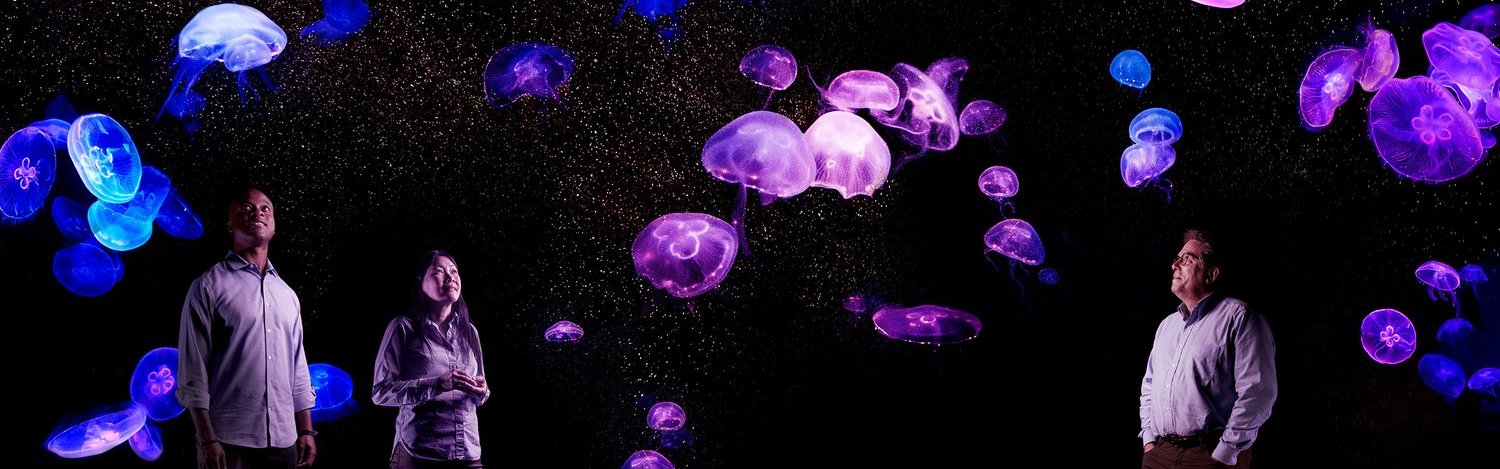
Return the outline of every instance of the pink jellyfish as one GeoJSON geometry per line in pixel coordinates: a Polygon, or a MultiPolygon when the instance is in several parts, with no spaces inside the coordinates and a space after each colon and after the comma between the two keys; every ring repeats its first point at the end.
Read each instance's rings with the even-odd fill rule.
{"type": "Polygon", "coordinates": [[[787,198],[800,194],[811,186],[814,180],[816,164],[800,129],[789,119],[783,115],[767,111],[754,111],[741,116],[723,127],[708,139],[701,154],[704,168],[715,178],[741,186],[731,220],[737,231],[741,248],[749,255],[748,241],[744,233],[744,212],[748,188],[759,191],[764,202],[774,201],[776,197],[787,198]]]}
{"type": "Polygon", "coordinates": [[[1175,150],[1169,145],[1159,145],[1135,144],[1125,150],[1122,154],[1120,165],[1122,179],[1128,187],[1137,188],[1149,183],[1165,192],[1170,202],[1172,184],[1170,180],[1161,176],[1166,171],[1175,164],[1176,156],[1175,150]]]}
{"type": "Polygon", "coordinates": [[[956,146],[959,134],[958,117],[943,88],[925,73],[908,64],[900,63],[893,68],[891,76],[902,91],[902,102],[890,111],[873,113],[876,121],[884,125],[900,130],[904,140],[925,150],[929,149],[941,151],[950,150],[956,146]]]}
{"type": "Polygon", "coordinates": [[[1193,2],[1213,7],[1227,9],[1236,7],[1244,3],[1246,0],[1192,0],[1193,2]]]}
{"type": "Polygon", "coordinates": [[[1423,33],[1423,45],[1432,66],[1447,73],[1454,82],[1474,89],[1490,89],[1500,75],[1500,49],[1484,34],[1466,29],[1444,22],[1437,25],[1423,33]]]}
{"type": "Polygon", "coordinates": [[[1370,313],[1363,319],[1360,329],[1360,337],[1363,348],[1372,359],[1381,364],[1395,364],[1403,362],[1412,355],[1416,347],[1417,336],[1412,323],[1405,315],[1395,309],[1380,309],[1370,313]]]}
{"type": "Polygon", "coordinates": [[[1420,265],[1415,271],[1415,275],[1419,281],[1428,286],[1428,296],[1434,301],[1452,302],[1456,308],[1458,304],[1457,295],[1454,293],[1461,283],[1460,277],[1457,270],[1445,263],[1435,260],[1431,260],[1420,265]]]}
{"type": "Polygon", "coordinates": [[[762,45],[751,50],[743,57],[739,65],[740,72],[747,78],[760,86],[768,88],[766,100],[764,107],[768,106],[771,98],[775,91],[787,89],[795,80],[797,73],[797,63],[793,55],[787,49],[774,45],[762,45]]]}
{"type": "Polygon", "coordinates": [[[1040,265],[1045,259],[1045,251],[1040,237],[1032,226],[1024,220],[1014,218],[1004,220],[993,226],[984,236],[984,242],[989,249],[1026,265],[1040,265]]]}
{"type": "Polygon", "coordinates": [[[900,103],[900,90],[892,79],[883,73],[867,70],[852,70],[839,75],[832,80],[826,90],[821,90],[823,99],[830,105],[839,110],[868,109],[875,111],[890,111],[900,103]]]}
{"type": "Polygon", "coordinates": [[[1337,108],[1347,100],[1353,91],[1353,84],[1360,76],[1359,72],[1363,54],[1356,49],[1339,47],[1326,52],[1317,57],[1309,67],[1301,83],[1299,90],[1299,110],[1302,120],[1307,127],[1314,130],[1322,129],[1330,124],[1337,108]]]}
{"type": "Polygon", "coordinates": [[[1371,29],[1366,35],[1366,43],[1362,63],[1362,69],[1358,80],[1361,86],[1365,91],[1372,92],[1376,91],[1395,75],[1400,63],[1399,49],[1392,33],[1382,29],[1371,29]]]}
{"type": "Polygon", "coordinates": [[[1378,91],[1369,106],[1369,121],[1370,135],[1382,160],[1401,176],[1424,182],[1438,183],[1452,180],[1469,173],[1484,157],[1478,130],[1470,116],[1445,89],[1432,80],[1422,76],[1406,79],[1392,79],[1378,91]]]}
{"type": "Polygon", "coordinates": [[[960,85],[969,67],[968,61],[961,57],[946,57],[935,61],[926,69],[925,73],[944,93],[950,103],[956,106],[960,85]]]}
{"type": "Polygon", "coordinates": [[[870,196],[886,182],[891,162],[890,151],[886,143],[866,121],[854,114],[843,111],[834,111],[822,115],[808,128],[804,136],[808,148],[814,161],[816,172],[812,186],[838,190],[845,199],[858,195],[870,196]]]}
{"type": "Polygon", "coordinates": [[[959,120],[961,133],[965,135],[982,135],[992,133],[1005,123],[1007,116],[1006,111],[997,104],[991,101],[981,99],[973,101],[966,105],[960,114],[959,120]]]}
{"type": "Polygon", "coordinates": [[[878,332],[890,338],[919,344],[940,345],[963,342],[977,337],[982,328],[982,323],[976,315],[964,311],[932,305],[923,305],[907,308],[892,304],[881,306],[871,318],[878,332]]]}
{"type": "Polygon", "coordinates": [[[737,243],[733,229],[728,224],[713,216],[697,213],[671,213],[658,218],[646,226],[633,243],[631,251],[637,273],[650,281],[654,287],[662,289],[679,298],[693,297],[715,287],[724,280],[734,263],[737,243]]]}
{"type": "Polygon", "coordinates": [[[1462,28],[1478,32],[1492,39],[1500,37],[1500,3],[1489,3],[1475,8],[1463,17],[1459,24],[1462,28]]]}
{"type": "Polygon", "coordinates": [[[652,406],[648,412],[647,420],[648,426],[654,430],[667,432],[674,431],[682,428],[685,423],[686,416],[682,407],[675,403],[668,401],[659,402],[652,406]]]}
{"type": "Polygon", "coordinates": [[[1019,185],[1018,178],[1015,172],[1008,167],[1000,166],[992,166],[983,171],[977,180],[980,191],[993,200],[1001,204],[1002,216],[1005,208],[1011,206],[1009,199],[1018,193],[1019,185]]]}

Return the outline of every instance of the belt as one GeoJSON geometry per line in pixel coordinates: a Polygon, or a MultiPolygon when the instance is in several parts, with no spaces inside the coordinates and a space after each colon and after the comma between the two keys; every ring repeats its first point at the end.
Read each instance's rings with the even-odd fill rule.
{"type": "Polygon", "coordinates": [[[1217,445],[1220,438],[1220,434],[1211,434],[1202,433],[1190,435],[1159,435],[1156,440],[1158,445],[1166,443],[1182,448],[1193,448],[1206,446],[1217,445]]]}

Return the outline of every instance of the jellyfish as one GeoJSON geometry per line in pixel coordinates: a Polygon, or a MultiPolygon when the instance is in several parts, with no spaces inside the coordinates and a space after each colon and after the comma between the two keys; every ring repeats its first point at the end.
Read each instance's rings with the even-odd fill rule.
{"type": "Polygon", "coordinates": [[[320,45],[332,45],[342,43],[366,26],[371,16],[371,11],[364,0],[322,0],[324,17],[301,30],[300,36],[309,38],[313,42],[320,45]]]}
{"type": "Polygon", "coordinates": [[[202,236],[204,229],[200,218],[180,196],[176,188],[172,187],[168,192],[166,199],[157,213],[155,219],[156,224],[161,227],[163,231],[174,237],[191,240],[195,240],[202,236]]]}
{"type": "Polygon", "coordinates": [[[1360,328],[1360,340],[1365,351],[1375,362],[1383,364],[1398,364],[1409,358],[1416,348],[1417,337],[1413,324],[1405,315],[1395,309],[1380,309],[1372,312],[1363,319],[1360,328]]]}
{"type": "Polygon", "coordinates": [[[1378,91],[1369,106],[1370,135],[1382,160],[1397,173],[1404,177],[1428,183],[1440,183],[1455,179],[1469,173],[1485,156],[1481,146],[1478,130],[1467,112],[1437,83],[1422,75],[1406,79],[1392,79],[1378,91]]]}
{"type": "Polygon", "coordinates": [[[858,314],[862,314],[870,310],[870,301],[865,295],[856,293],[846,297],[842,303],[842,307],[849,312],[858,314]]]}
{"type": "Polygon", "coordinates": [[[1463,282],[1470,284],[1489,281],[1484,268],[1478,265],[1473,264],[1469,264],[1458,270],[1458,275],[1463,282]]]}
{"type": "Polygon", "coordinates": [[[1330,125],[1337,108],[1347,100],[1353,91],[1353,83],[1358,80],[1363,53],[1355,49],[1340,47],[1328,51],[1317,57],[1309,66],[1299,87],[1299,112],[1304,125],[1313,130],[1319,130],[1330,125]]]}
{"type": "Polygon", "coordinates": [[[164,449],[160,434],[155,425],[147,422],[142,428],[129,438],[129,444],[132,450],[142,459],[149,462],[157,460],[161,455],[164,449]]]}
{"type": "Polygon", "coordinates": [[[1459,23],[1459,27],[1482,34],[1491,39],[1500,38],[1500,3],[1488,3],[1475,8],[1464,16],[1459,23]]]}
{"type": "Polygon", "coordinates": [[[1465,386],[1465,376],[1459,364],[1449,357],[1435,353],[1430,353],[1423,356],[1418,363],[1418,370],[1425,384],[1439,394],[1450,399],[1458,398],[1465,386]]]}
{"type": "Polygon", "coordinates": [[[1361,63],[1361,70],[1358,81],[1363,89],[1368,92],[1374,92],[1381,88],[1388,80],[1394,77],[1399,66],[1400,60],[1399,51],[1393,34],[1383,29],[1372,29],[1366,35],[1366,43],[1361,63]]]}
{"type": "Polygon", "coordinates": [[[1041,283],[1045,285],[1057,285],[1060,281],[1060,275],[1056,269],[1049,267],[1041,270],[1038,275],[1038,278],[1041,283]]]}
{"type": "Polygon", "coordinates": [[[878,123],[900,130],[903,140],[924,150],[948,151],[956,146],[960,133],[957,114],[943,87],[925,73],[908,64],[898,63],[892,70],[891,76],[902,92],[902,101],[889,112],[876,112],[872,115],[878,123]]]}
{"type": "Polygon", "coordinates": [[[59,150],[66,149],[67,135],[72,122],[60,119],[52,118],[31,123],[28,127],[40,131],[46,135],[54,148],[54,150],[59,150]]]}
{"type": "Polygon", "coordinates": [[[120,279],[122,275],[120,265],[113,253],[89,242],[81,242],[59,250],[54,257],[53,268],[54,276],[58,282],[71,292],[82,297],[97,297],[109,291],[120,279]]]}
{"type": "Polygon", "coordinates": [[[984,241],[989,250],[999,253],[1009,258],[1024,264],[1033,266],[1041,264],[1045,259],[1045,251],[1040,237],[1032,226],[1024,220],[1013,218],[1001,221],[988,230],[984,237],[984,241]]]}
{"type": "Polygon", "coordinates": [[[1442,22],[1422,34],[1422,42],[1432,67],[1446,72],[1456,83],[1476,89],[1490,89],[1500,77],[1500,50],[1485,34],[1461,28],[1450,23],[1442,22]]]}
{"type": "Polygon", "coordinates": [[[1137,50],[1127,49],[1117,54],[1110,63],[1109,70],[1110,74],[1115,80],[1123,85],[1142,90],[1148,85],[1151,79],[1151,66],[1144,54],[1137,50]]]}
{"type": "Polygon", "coordinates": [[[858,109],[869,109],[873,111],[889,111],[897,107],[900,101],[900,91],[895,82],[888,76],[879,72],[867,70],[853,70],[841,74],[833,79],[826,90],[820,88],[821,94],[825,102],[837,109],[847,111],[858,109]]]}
{"type": "Polygon", "coordinates": [[[1476,392],[1490,396],[1492,398],[1500,397],[1500,369],[1494,368],[1482,368],[1474,373],[1469,379],[1467,383],[1467,387],[1476,392]]]}
{"type": "Polygon", "coordinates": [[[222,62],[227,70],[238,74],[237,84],[243,101],[246,89],[254,92],[245,72],[256,69],[269,87],[270,83],[261,67],[271,62],[283,52],[288,43],[286,32],[260,11],[252,7],[229,3],[205,7],[183,28],[177,38],[178,55],[173,65],[174,77],[167,97],[157,117],[170,109],[175,118],[185,119],[203,109],[203,96],[191,90],[205,69],[215,62],[222,62]]]}
{"type": "Polygon", "coordinates": [[[1236,7],[1244,3],[1246,0],[1193,0],[1193,2],[1213,7],[1227,9],[1236,7]]]}
{"type": "Polygon", "coordinates": [[[1474,326],[1470,321],[1461,317],[1456,317],[1446,320],[1437,331],[1437,338],[1439,342],[1447,346],[1455,355],[1462,356],[1467,354],[1469,340],[1474,332],[1474,326]]]}
{"type": "Polygon", "coordinates": [[[75,242],[93,241],[93,235],[87,220],[87,209],[71,199],[64,196],[54,197],[51,213],[55,224],[65,239],[75,242]]]}
{"type": "Polygon", "coordinates": [[[981,192],[996,202],[1000,203],[1003,217],[1005,209],[1012,206],[1009,199],[1017,194],[1019,189],[1019,183],[1018,178],[1014,171],[1004,166],[991,166],[982,172],[978,179],[978,186],[981,192]]]}
{"type": "Polygon", "coordinates": [[[702,153],[702,161],[705,168],[712,176],[723,181],[741,185],[731,217],[741,249],[749,253],[749,246],[744,229],[744,212],[748,189],[756,189],[764,202],[796,196],[812,186],[816,176],[816,163],[804,137],[797,125],[783,115],[766,111],[753,111],[737,118],[719,130],[707,140],[702,153]]]}
{"type": "Polygon", "coordinates": [[[658,26],[659,34],[664,42],[671,42],[677,30],[677,12],[685,6],[688,0],[625,0],[613,22],[613,26],[618,26],[627,10],[633,11],[638,15],[643,17],[650,23],[658,26]]]}
{"type": "Polygon", "coordinates": [[[123,443],[139,431],[146,424],[147,418],[146,410],[134,404],[125,409],[101,415],[55,433],[45,443],[48,450],[64,458],[81,458],[99,454],[123,443]]]}
{"type": "Polygon", "coordinates": [[[845,111],[834,111],[822,115],[808,128],[804,136],[806,146],[812,157],[816,171],[811,186],[837,190],[845,199],[858,195],[870,196],[886,182],[891,162],[889,147],[868,122],[856,115],[845,111]]]}
{"type": "Polygon", "coordinates": [[[1133,118],[1129,126],[1129,134],[1132,140],[1138,144],[1161,146],[1170,145],[1179,140],[1183,132],[1182,121],[1175,112],[1162,108],[1151,108],[1143,111],[1133,118]]]}
{"type": "Polygon", "coordinates": [[[312,412],[315,421],[330,421],[341,417],[346,406],[353,403],[351,399],[353,388],[353,382],[351,376],[343,370],[333,365],[324,363],[314,363],[307,366],[310,380],[315,392],[315,402],[312,412]]]}
{"type": "Polygon", "coordinates": [[[659,402],[652,406],[648,412],[647,421],[649,427],[654,430],[666,432],[675,431],[681,429],[685,423],[685,412],[678,404],[667,401],[659,402]]]}
{"type": "Polygon", "coordinates": [[[665,457],[656,451],[650,450],[642,450],[636,452],[629,456],[620,469],[675,469],[675,466],[665,457]]]}
{"type": "Polygon", "coordinates": [[[965,76],[969,68],[967,60],[961,57],[947,57],[936,60],[927,67],[925,73],[939,89],[942,89],[946,98],[955,108],[962,80],[965,76]]]}
{"type": "Polygon", "coordinates": [[[1006,111],[997,104],[991,101],[981,99],[972,101],[964,107],[959,116],[960,130],[963,135],[982,135],[992,133],[1005,123],[1007,116],[1006,111]]]}
{"type": "Polygon", "coordinates": [[[732,267],[736,256],[737,243],[733,228],[728,223],[709,215],[697,213],[673,213],[659,217],[644,228],[632,246],[632,255],[637,273],[650,281],[654,287],[662,289],[679,298],[689,298],[710,290],[723,281],[732,267]]]}
{"type": "Polygon", "coordinates": [[[527,95],[533,95],[555,101],[560,100],[559,89],[568,83],[574,69],[574,60],[567,52],[553,45],[535,42],[524,42],[509,46],[499,51],[490,59],[485,68],[483,80],[485,98],[490,105],[497,108],[505,107],[527,95]]]}
{"type": "Polygon", "coordinates": [[[739,64],[739,70],[746,78],[760,86],[768,89],[765,103],[762,108],[768,107],[771,98],[775,91],[787,89],[795,80],[797,73],[797,63],[793,55],[787,49],[774,45],[762,45],[747,52],[739,64]]]}
{"type": "Polygon", "coordinates": [[[1172,182],[1161,175],[1175,164],[1176,157],[1175,150],[1169,145],[1158,146],[1138,143],[1129,147],[1123,152],[1120,163],[1121,178],[1128,187],[1137,188],[1149,183],[1165,192],[1168,201],[1171,200],[1172,182]]]}
{"type": "Polygon", "coordinates": [[[1453,302],[1457,306],[1457,297],[1453,293],[1461,283],[1461,279],[1457,271],[1450,266],[1440,261],[1432,260],[1422,264],[1416,269],[1415,274],[1419,281],[1427,285],[1429,298],[1435,301],[1453,302]]]}
{"type": "Polygon", "coordinates": [[[880,307],[871,318],[877,330],[888,338],[926,345],[939,345],[959,343],[975,338],[981,332],[982,324],[978,317],[968,312],[934,305],[922,305],[908,308],[897,305],[886,305],[880,307]]]}
{"type": "Polygon", "coordinates": [[[152,223],[161,207],[167,198],[170,188],[170,181],[165,174],[153,167],[145,166],[142,170],[140,189],[134,198],[120,204],[106,203],[101,200],[92,204],[88,212],[88,219],[95,238],[102,246],[118,251],[127,251],[139,247],[149,240],[152,233],[152,223]]]}
{"type": "Polygon", "coordinates": [[[578,325],[569,321],[563,320],[555,323],[544,331],[544,339],[550,342],[559,343],[570,342],[578,342],[584,334],[584,330],[578,325]]]}
{"type": "Polygon", "coordinates": [[[130,396],[133,401],[147,411],[148,416],[153,420],[162,421],[176,417],[184,411],[184,407],[179,403],[175,395],[179,373],[177,371],[179,354],[177,349],[172,347],[162,347],[150,351],[139,360],[131,376],[130,387],[130,396]]]}
{"type": "Polygon", "coordinates": [[[47,135],[37,128],[26,127],[10,135],[0,147],[0,214],[3,218],[19,220],[28,218],[44,205],[56,175],[56,150],[47,135]]]}
{"type": "Polygon", "coordinates": [[[74,121],[69,130],[67,147],[70,157],[86,188],[102,202],[118,204],[127,202],[134,197],[141,181],[142,167],[139,152],[130,135],[120,123],[104,114],[87,114],[74,121]]]}

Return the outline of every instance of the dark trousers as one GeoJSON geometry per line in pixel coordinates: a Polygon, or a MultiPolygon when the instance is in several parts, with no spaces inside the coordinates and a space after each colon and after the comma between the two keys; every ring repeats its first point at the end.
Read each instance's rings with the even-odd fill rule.
{"type": "Polygon", "coordinates": [[[390,463],[390,469],[482,469],[483,465],[480,460],[463,460],[439,461],[416,458],[412,456],[404,444],[397,443],[393,451],[390,463]]]}
{"type": "Polygon", "coordinates": [[[294,469],[297,461],[297,450],[295,445],[284,448],[269,447],[265,448],[255,448],[226,444],[222,444],[228,469],[294,469]]]}
{"type": "Polygon", "coordinates": [[[1236,464],[1232,466],[1225,465],[1212,458],[1213,446],[1199,446],[1184,448],[1168,442],[1160,442],[1152,450],[1144,453],[1142,460],[1142,469],[1187,469],[1210,468],[1229,468],[1242,469],[1250,467],[1251,450],[1248,449],[1238,454],[1236,464]]]}

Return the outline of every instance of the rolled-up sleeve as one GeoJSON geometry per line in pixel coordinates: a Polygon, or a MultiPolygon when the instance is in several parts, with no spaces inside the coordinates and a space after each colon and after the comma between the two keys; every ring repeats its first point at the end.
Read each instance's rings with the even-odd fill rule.
{"type": "Polygon", "coordinates": [[[438,394],[437,378],[422,378],[406,380],[401,379],[402,349],[408,335],[412,332],[410,324],[405,318],[397,318],[389,324],[384,334],[375,366],[372,391],[372,400],[376,405],[396,407],[406,405],[411,405],[430,400],[438,394]]]}
{"type": "Polygon", "coordinates": [[[295,358],[293,364],[294,379],[293,384],[293,399],[294,409],[300,411],[314,408],[316,404],[316,392],[311,383],[303,340],[304,331],[300,311],[300,302],[298,308],[298,317],[293,335],[295,342],[295,358]]]}
{"type": "Polygon", "coordinates": [[[175,394],[180,404],[188,408],[199,408],[208,409],[211,403],[206,362],[212,344],[210,332],[213,319],[208,303],[207,286],[202,278],[194,281],[189,288],[182,307],[178,343],[179,354],[178,373],[178,384],[175,394]]]}

